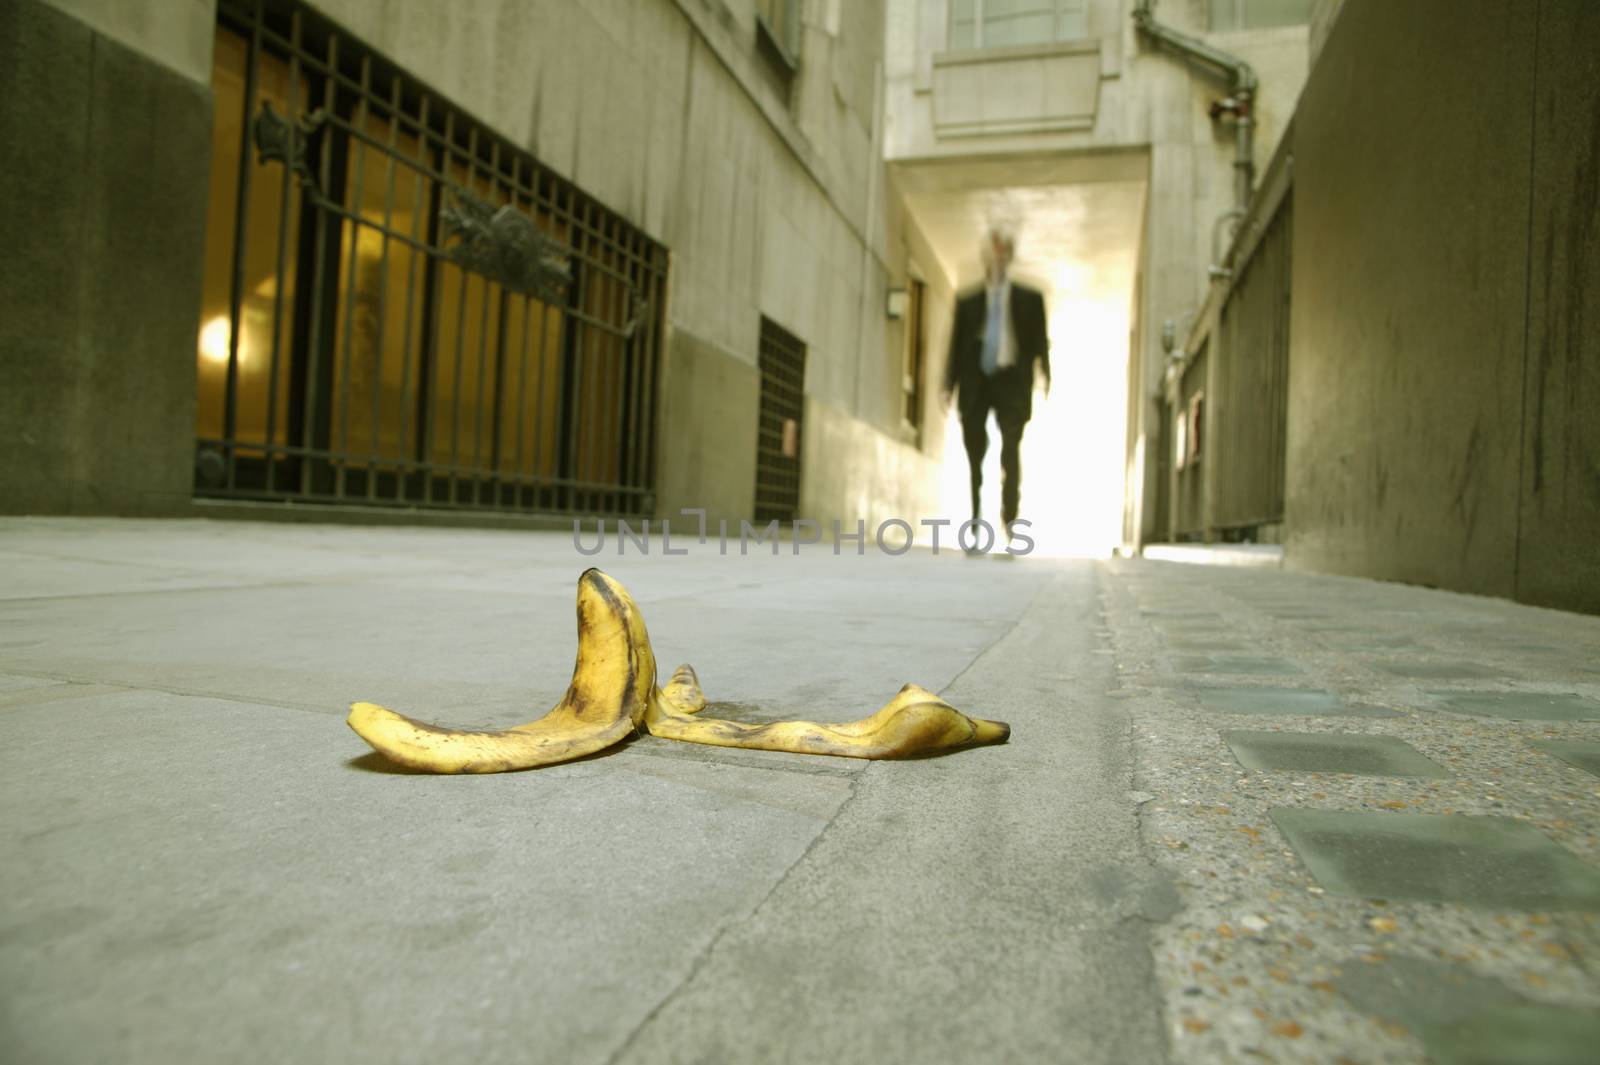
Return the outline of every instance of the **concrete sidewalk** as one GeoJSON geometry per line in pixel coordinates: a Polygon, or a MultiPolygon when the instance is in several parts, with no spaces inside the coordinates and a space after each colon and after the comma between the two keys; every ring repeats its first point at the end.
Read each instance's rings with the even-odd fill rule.
{"type": "Polygon", "coordinates": [[[0,531],[0,1059],[33,1062],[1174,1061],[1445,1062],[1467,1045],[1573,1053],[1595,1046],[1600,954],[1600,620],[1423,590],[1267,571],[1166,564],[843,554],[717,555],[714,543],[681,558],[577,555],[567,534],[194,522],[7,519],[0,531]],[[440,723],[503,726],[535,718],[558,699],[572,670],[574,581],[593,562],[625,582],[639,602],[663,668],[688,660],[729,717],[850,719],[875,710],[906,680],[934,688],[963,710],[1013,723],[1010,744],[894,764],[679,745],[646,737],[583,762],[500,776],[438,777],[394,772],[342,724],[349,701],[367,698],[440,723]]]}

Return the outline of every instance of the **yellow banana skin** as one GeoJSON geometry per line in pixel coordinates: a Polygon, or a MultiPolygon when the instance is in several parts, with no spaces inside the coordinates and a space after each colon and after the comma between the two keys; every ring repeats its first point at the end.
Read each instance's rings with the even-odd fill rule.
{"type": "Polygon", "coordinates": [[[1009,737],[1009,725],[1002,722],[970,718],[922,687],[908,683],[877,713],[857,721],[839,724],[787,721],[757,725],[695,716],[707,705],[693,669],[686,665],[680,666],[665,689],[658,689],[646,713],[645,724],[652,736],[719,746],[876,759],[902,758],[975,745],[1003,742],[1009,737]]]}
{"type": "Polygon", "coordinates": [[[875,759],[901,758],[1008,740],[1010,729],[1006,723],[968,717],[928,690],[909,683],[877,713],[858,721],[840,724],[788,721],[758,725],[700,717],[707,703],[693,668],[681,665],[664,688],[656,686],[656,662],[640,612],[625,587],[597,569],[590,569],[578,580],[578,656],[571,685],[562,701],[543,718],[506,730],[470,731],[432,726],[366,701],[352,704],[348,725],[377,751],[393,761],[416,770],[440,773],[483,773],[525,769],[567,761],[600,751],[622,740],[641,725],[657,737],[721,746],[875,759]]]}
{"type": "Polygon", "coordinates": [[[488,773],[522,769],[569,761],[612,746],[630,734],[641,723],[655,686],[656,664],[641,614],[623,586],[597,569],[589,569],[579,580],[577,607],[579,647],[572,682],[562,700],[543,718],[505,730],[456,730],[427,724],[369,702],[353,703],[346,723],[365,741],[390,760],[413,769],[439,773],[488,773]]]}

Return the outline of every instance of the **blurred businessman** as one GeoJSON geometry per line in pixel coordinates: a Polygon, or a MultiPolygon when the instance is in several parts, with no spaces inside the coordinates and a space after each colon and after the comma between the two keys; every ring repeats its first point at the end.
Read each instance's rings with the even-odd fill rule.
{"type": "Polygon", "coordinates": [[[990,410],[994,411],[1000,434],[1002,522],[1008,541],[1019,514],[1021,476],[1019,450],[1024,428],[1030,417],[1035,378],[1038,373],[1048,395],[1050,375],[1045,303],[1042,292],[1011,280],[1010,268],[1015,252],[1015,237],[1008,231],[995,226],[987,233],[982,248],[985,271],[984,287],[958,297],[945,372],[944,399],[947,406],[955,393],[970,470],[972,517],[979,521],[982,465],[989,443],[987,421],[990,410]]]}

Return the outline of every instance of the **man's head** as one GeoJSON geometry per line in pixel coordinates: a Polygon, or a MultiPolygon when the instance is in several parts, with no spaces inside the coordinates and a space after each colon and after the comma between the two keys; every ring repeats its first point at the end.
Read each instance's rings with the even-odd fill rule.
{"type": "Polygon", "coordinates": [[[1007,274],[1015,252],[1015,236],[1011,231],[999,225],[991,225],[985,235],[981,247],[981,255],[986,274],[991,278],[1003,278],[1007,274]]]}

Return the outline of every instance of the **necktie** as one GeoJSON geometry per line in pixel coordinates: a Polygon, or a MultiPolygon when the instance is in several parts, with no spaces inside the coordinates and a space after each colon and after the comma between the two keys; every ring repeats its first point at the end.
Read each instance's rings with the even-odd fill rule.
{"type": "Polygon", "coordinates": [[[998,290],[992,288],[989,293],[987,323],[982,352],[981,368],[986,376],[993,376],[998,368],[998,358],[1001,341],[1002,317],[998,290]]]}

